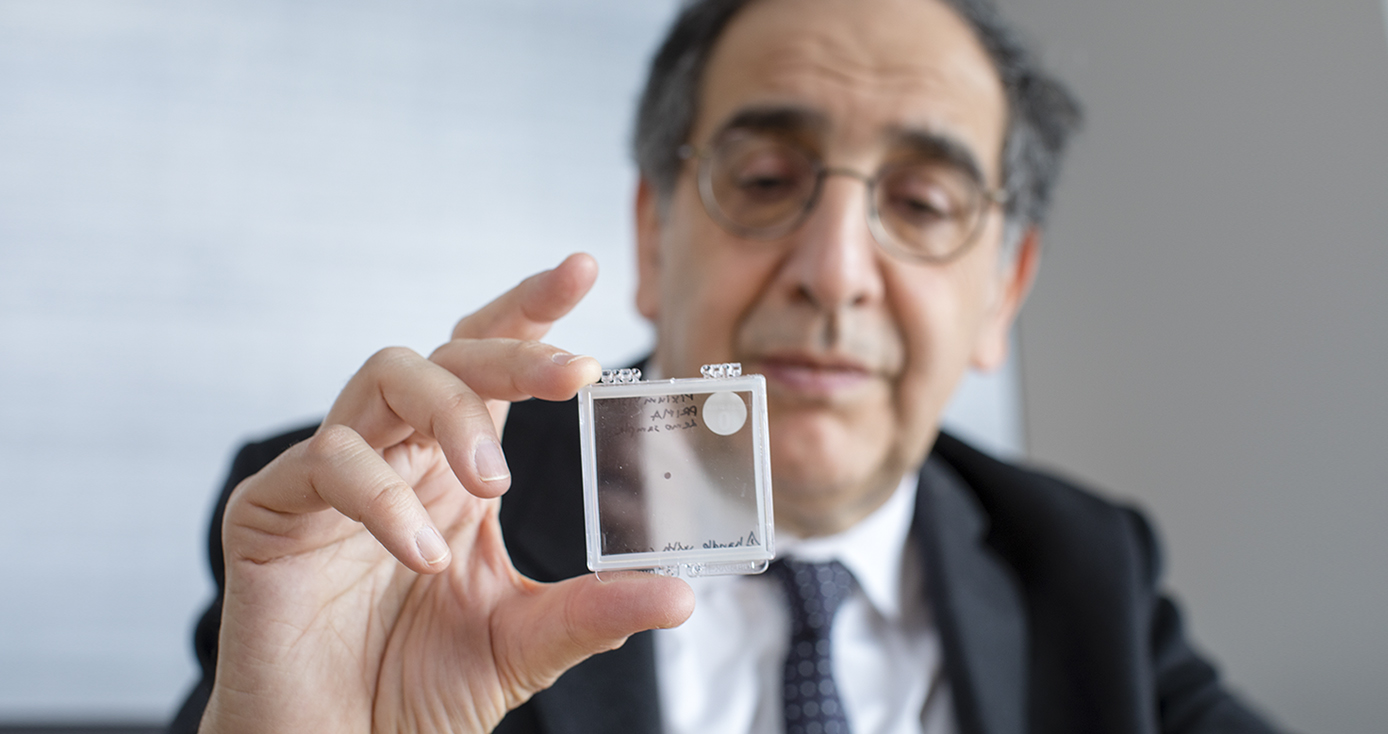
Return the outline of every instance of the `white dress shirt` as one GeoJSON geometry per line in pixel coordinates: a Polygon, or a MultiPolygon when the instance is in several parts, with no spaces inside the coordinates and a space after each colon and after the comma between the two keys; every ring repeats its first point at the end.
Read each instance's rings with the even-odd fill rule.
{"type": "MultiPolygon", "coordinates": [[[[779,532],[776,541],[778,556],[818,562],[838,560],[853,573],[859,588],[842,603],[832,627],[834,674],[853,734],[949,734],[956,731],[952,702],[942,665],[942,648],[925,595],[924,570],[918,545],[909,535],[918,483],[914,473],[907,476],[890,499],[874,513],[840,535],[802,540],[779,532]]],[[[663,724],[666,734],[776,734],[784,731],[780,686],[790,632],[790,616],[777,580],[769,575],[752,576],[718,576],[690,580],[696,597],[696,610],[684,626],[655,632],[655,650],[663,724]]]]}

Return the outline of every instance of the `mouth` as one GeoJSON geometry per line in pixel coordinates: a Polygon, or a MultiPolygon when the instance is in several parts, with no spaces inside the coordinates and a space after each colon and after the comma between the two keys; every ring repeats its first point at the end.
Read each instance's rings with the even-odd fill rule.
{"type": "Polygon", "coordinates": [[[836,397],[858,388],[876,376],[875,372],[857,360],[831,355],[819,355],[800,353],[778,353],[761,356],[752,360],[756,371],[762,373],[774,389],[807,398],[827,399],[836,397]]]}

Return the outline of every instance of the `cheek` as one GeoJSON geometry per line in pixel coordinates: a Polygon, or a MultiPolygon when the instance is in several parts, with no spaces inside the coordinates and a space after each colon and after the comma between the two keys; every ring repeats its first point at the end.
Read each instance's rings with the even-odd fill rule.
{"type": "Polygon", "coordinates": [[[778,404],[773,397],[770,417],[771,455],[774,477],[794,487],[836,487],[840,489],[860,487],[900,451],[903,433],[899,425],[895,395],[884,385],[858,397],[852,405],[829,411],[817,407],[778,404]]]}
{"type": "Polygon", "coordinates": [[[969,269],[957,268],[962,262],[920,274],[909,283],[893,283],[891,307],[896,314],[905,342],[905,365],[897,385],[899,420],[909,443],[928,441],[938,427],[938,421],[967,369],[975,340],[980,330],[983,310],[980,290],[969,269]]]}
{"type": "Polygon", "coordinates": [[[727,237],[704,217],[704,221],[679,229],[685,236],[664,242],[661,305],[658,352],[667,377],[696,377],[702,364],[729,361],[733,358],[738,328],[759,297],[775,263],[763,253],[726,241],[727,237]]]}

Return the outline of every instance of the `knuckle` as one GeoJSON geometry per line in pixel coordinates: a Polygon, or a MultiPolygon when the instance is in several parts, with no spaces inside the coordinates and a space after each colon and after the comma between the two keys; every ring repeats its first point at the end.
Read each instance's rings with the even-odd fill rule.
{"type": "MultiPolygon", "coordinates": [[[[270,467],[265,467],[259,472],[243,479],[234,487],[228,497],[225,514],[227,516],[236,516],[248,502],[247,496],[254,484],[261,480],[270,467]]],[[[226,521],[224,516],[223,525],[226,521]]]]}
{"type": "Polygon", "coordinates": [[[353,429],[341,424],[330,424],[321,427],[317,433],[304,443],[305,456],[312,465],[321,465],[335,463],[344,455],[358,450],[362,439],[353,429]]]}
{"type": "Polygon", "coordinates": [[[449,394],[440,400],[430,429],[437,439],[450,434],[456,435],[456,431],[450,431],[450,428],[456,429],[461,428],[465,433],[469,427],[479,424],[490,425],[490,414],[482,400],[475,394],[466,390],[460,390],[449,394]]]}
{"type": "Polygon", "coordinates": [[[554,347],[537,340],[529,340],[521,341],[512,342],[511,348],[515,356],[536,361],[550,361],[552,354],[556,351],[554,347]]]}
{"type": "Polygon", "coordinates": [[[536,340],[506,340],[498,345],[498,351],[510,367],[507,371],[507,383],[513,387],[533,381],[536,375],[543,374],[549,367],[554,365],[552,358],[556,348],[536,340]]]}
{"type": "Polygon", "coordinates": [[[464,420],[473,419],[486,412],[479,399],[474,393],[462,390],[450,393],[439,402],[439,412],[449,418],[464,420]]]}
{"type": "Polygon", "coordinates": [[[445,358],[460,347],[463,340],[455,336],[455,338],[435,348],[430,354],[428,359],[436,363],[445,358]]]}
{"type": "Polygon", "coordinates": [[[402,482],[389,482],[377,490],[362,506],[362,516],[376,518],[395,518],[407,515],[412,505],[413,495],[411,488],[402,482]]]}
{"type": "Polygon", "coordinates": [[[362,371],[377,372],[383,370],[388,370],[421,359],[420,355],[410,348],[398,346],[384,348],[376,352],[368,358],[362,371]]]}

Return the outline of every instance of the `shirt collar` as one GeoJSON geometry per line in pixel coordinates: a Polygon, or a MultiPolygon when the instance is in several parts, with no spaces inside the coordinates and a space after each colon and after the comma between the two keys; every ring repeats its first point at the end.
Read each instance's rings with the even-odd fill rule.
{"type": "Polygon", "coordinates": [[[869,516],[843,532],[834,535],[803,539],[779,531],[776,538],[777,556],[813,562],[840,561],[852,574],[868,600],[885,619],[894,620],[900,617],[902,610],[904,557],[908,551],[907,540],[913,519],[919,476],[913,472],[907,474],[889,499],[869,516]]]}

